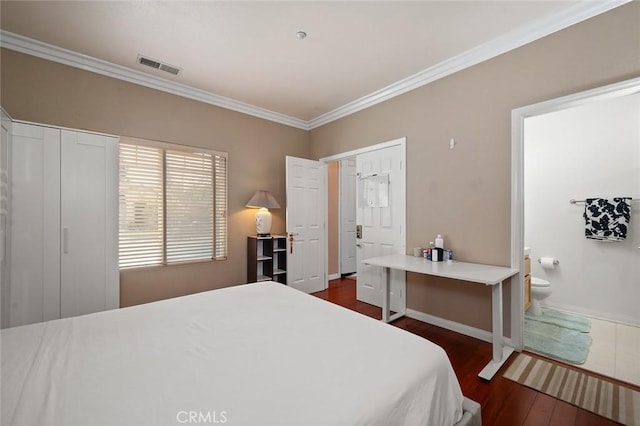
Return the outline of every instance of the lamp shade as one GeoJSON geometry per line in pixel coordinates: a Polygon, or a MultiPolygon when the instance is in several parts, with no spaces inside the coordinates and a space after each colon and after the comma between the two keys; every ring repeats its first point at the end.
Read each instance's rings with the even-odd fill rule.
{"type": "Polygon", "coordinates": [[[280,206],[270,192],[265,190],[258,190],[248,202],[245,207],[254,208],[280,208],[280,206]]]}
{"type": "Polygon", "coordinates": [[[258,190],[249,201],[246,205],[246,207],[253,208],[259,208],[259,209],[255,216],[256,230],[258,236],[263,236],[270,235],[270,231],[272,220],[271,213],[267,210],[270,208],[280,208],[280,206],[270,192],[265,190],[258,190]]]}

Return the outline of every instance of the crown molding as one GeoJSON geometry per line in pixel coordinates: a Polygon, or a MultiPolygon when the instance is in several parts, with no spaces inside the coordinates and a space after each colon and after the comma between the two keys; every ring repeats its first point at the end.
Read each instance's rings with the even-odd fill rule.
{"type": "Polygon", "coordinates": [[[148,74],[129,68],[98,59],[23,36],[2,30],[0,30],[0,46],[9,49],[33,56],[70,66],[139,85],[202,102],[304,130],[309,130],[307,121],[302,120],[239,101],[148,74]]]}
{"type": "Polygon", "coordinates": [[[358,99],[308,121],[289,116],[148,74],[9,32],[0,29],[0,46],[12,50],[154,89],[246,114],[278,123],[305,130],[311,130],[375,105],[492,58],[630,2],[631,0],[597,0],[593,1],[580,1],[573,6],[549,18],[537,21],[504,34],[483,44],[358,99]]]}
{"type": "Polygon", "coordinates": [[[375,105],[482,62],[490,59],[561,30],[630,2],[631,0],[612,0],[610,1],[583,1],[549,18],[536,21],[511,31],[431,67],[331,111],[315,118],[308,122],[309,129],[313,129],[375,105]]]}

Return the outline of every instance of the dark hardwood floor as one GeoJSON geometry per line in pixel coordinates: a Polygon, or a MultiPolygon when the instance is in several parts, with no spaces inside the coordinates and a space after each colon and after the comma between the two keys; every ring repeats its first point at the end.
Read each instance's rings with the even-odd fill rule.
{"type": "MultiPolygon", "coordinates": [[[[502,377],[503,373],[515,356],[510,359],[494,377],[490,382],[476,376],[492,357],[491,344],[486,342],[419,321],[405,317],[394,321],[393,325],[423,337],[443,347],[447,353],[458,378],[464,395],[480,403],[482,407],[482,421],[485,426],[502,425],[557,425],[561,426],[574,425],[615,425],[615,422],[546,395],[502,377]]],[[[377,319],[381,319],[381,309],[356,300],[356,280],[345,278],[330,281],[328,289],[314,294],[315,296],[329,301],[377,319]]]]}

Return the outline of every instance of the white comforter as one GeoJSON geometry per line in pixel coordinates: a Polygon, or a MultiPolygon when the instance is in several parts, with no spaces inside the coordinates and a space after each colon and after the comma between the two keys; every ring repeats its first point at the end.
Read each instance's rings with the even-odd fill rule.
{"type": "Polygon", "coordinates": [[[447,356],[440,347],[420,337],[276,283],[269,282],[239,286],[128,308],[3,330],[1,334],[2,425],[140,425],[199,424],[255,425],[449,425],[459,420],[462,413],[462,393],[447,356]]]}

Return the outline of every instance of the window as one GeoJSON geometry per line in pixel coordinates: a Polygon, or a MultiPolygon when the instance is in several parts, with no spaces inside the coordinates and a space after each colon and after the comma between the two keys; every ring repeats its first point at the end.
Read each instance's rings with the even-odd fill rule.
{"type": "Polygon", "coordinates": [[[121,138],[120,151],[119,250],[119,268],[162,265],[189,261],[213,259],[220,260],[227,257],[227,155],[223,153],[157,143],[141,145],[129,138],[121,138]]]}

